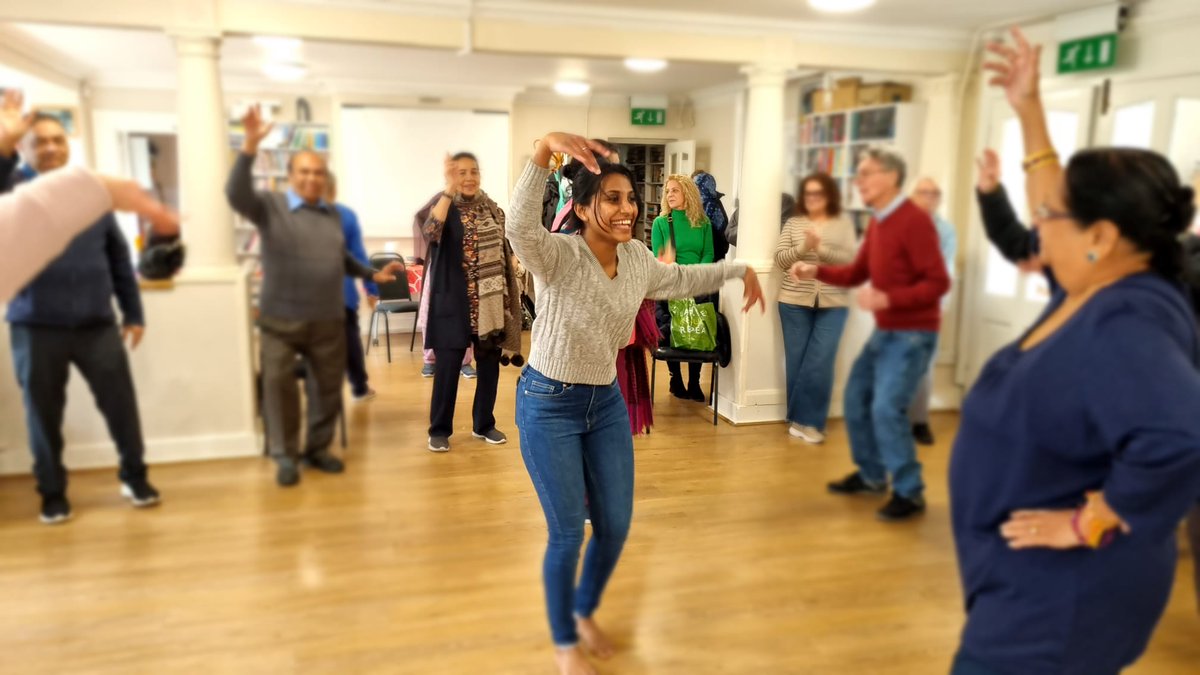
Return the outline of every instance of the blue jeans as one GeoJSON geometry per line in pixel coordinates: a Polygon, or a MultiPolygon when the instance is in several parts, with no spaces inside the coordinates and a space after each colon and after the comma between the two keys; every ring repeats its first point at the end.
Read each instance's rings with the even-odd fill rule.
{"type": "Polygon", "coordinates": [[[921,378],[925,375],[936,347],[937,333],[928,331],[893,331],[876,329],[853,365],[846,387],[844,402],[845,417],[853,458],[863,479],[873,484],[886,484],[890,473],[893,491],[901,497],[914,498],[922,495],[924,487],[907,413],[921,378]]]}
{"type": "Polygon", "coordinates": [[[553,642],[560,647],[574,646],[578,641],[574,616],[589,618],[597,608],[603,591],[619,559],[631,523],[634,476],[633,442],[627,408],[616,382],[606,386],[570,384],[550,379],[531,367],[526,367],[517,384],[516,413],[522,456],[542,506],[550,535],[543,563],[545,595],[553,642]],[[586,517],[591,517],[593,535],[588,545],[578,586],[575,582],[586,517]]]}
{"type": "Polygon", "coordinates": [[[824,431],[828,414],[833,385],[835,361],[840,340],[848,315],[847,308],[817,308],[781,303],[779,307],[784,342],[787,397],[787,421],[824,431]]]}

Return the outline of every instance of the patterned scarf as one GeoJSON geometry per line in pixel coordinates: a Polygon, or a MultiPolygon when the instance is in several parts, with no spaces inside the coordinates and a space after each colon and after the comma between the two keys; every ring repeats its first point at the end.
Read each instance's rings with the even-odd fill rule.
{"type": "Polygon", "coordinates": [[[520,352],[521,316],[520,296],[508,246],[505,237],[505,215],[498,205],[482,191],[468,200],[456,195],[455,206],[460,214],[463,227],[463,268],[467,283],[472,334],[479,336],[480,342],[489,342],[515,352],[520,352]]]}
{"type": "Polygon", "coordinates": [[[627,406],[632,433],[636,436],[648,433],[653,424],[653,403],[650,396],[650,379],[647,349],[656,349],[660,339],[660,334],[655,317],[655,303],[650,300],[644,300],[636,317],[633,339],[630,345],[618,351],[617,360],[618,383],[627,406]]]}

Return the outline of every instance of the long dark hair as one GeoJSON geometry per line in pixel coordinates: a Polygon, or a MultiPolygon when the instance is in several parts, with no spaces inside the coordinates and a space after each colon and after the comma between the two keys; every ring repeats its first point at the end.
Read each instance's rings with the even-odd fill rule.
{"type": "MultiPolygon", "coordinates": [[[[568,164],[567,169],[574,167],[568,177],[572,182],[572,198],[575,207],[582,206],[592,208],[593,220],[598,220],[598,205],[595,200],[596,195],[600,192],[603,182],[609,175],[622,175],[628,179],[634,191],[637,211],[634,217],[634,224],[638,223],[644,208],[643,200],[638,182],[632,170],[622,164],[609,162],[601,158],[597,158],[600,169],[600,174],[593,173],[577,161],[568,164]]],[[[565,227],[581,233],[586,225],[572,207],[565,227]]]]}
{"type": "Polygon", "coordinates": [[[1109,220],[1117,226],[1122,237],[1133,243],[1138,250],[1150,254],[1150,266],[1157,273],[1174,281],[1184,280],[1185,266],[1184,249],[1181,237],[1188,229],[1196,213],[1193,189],[1182,184],[1173,166],[1163,156],[1151,151],[1127,148],[1099,148],[1080,151],[1071,158],[1065,172],[1067,205],[1072,216],[1086,228],[1099,220],[1109,220]]]}

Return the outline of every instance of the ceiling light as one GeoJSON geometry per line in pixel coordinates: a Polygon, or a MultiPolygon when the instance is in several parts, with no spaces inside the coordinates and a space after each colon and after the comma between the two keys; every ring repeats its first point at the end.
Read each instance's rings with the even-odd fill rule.
{"type": "Polygon", "coordinates": [[[847,13],[863,10],[875,4],[875,0],[808,0],[809,5],[813,8],[819,11],[833,13],[847,13]]]}
{"type": "Polygon", "coordinates": [[[640,73],[652,73],[659,72],[665,69],[668,65],[667,61],[661,59],[641,58],[628,58],[623,62],[629,70],[640,73]]]}
{"type": "Polygon", "coordinates": [[[588,94],[592,88],[587,82],[571,80],[563,80],[555,83],[554,88],[555,92],[563,96],[577,97],[588,94]]]}
{"type": "Polygon", "coordinates": [[[306,66],[300,63],[288,62],[270,62],[263,65],[263,72],[269,79],[286,82],[295,82],[303,79],[308,75],[308,70],[306,66]]]}

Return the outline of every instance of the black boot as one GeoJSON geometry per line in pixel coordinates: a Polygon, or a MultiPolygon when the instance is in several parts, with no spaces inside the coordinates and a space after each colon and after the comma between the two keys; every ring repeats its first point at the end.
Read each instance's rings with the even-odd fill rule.
{"type": "Polygon", "coordinates": [[[697,402],[707,402],[708,398],[705,395],[700,384],[700,364],[689,364],[689,383],[687,391],[687,398],[697,402]]]}
{"type": "Polygon", "coordinates": [[[687,390],[682,381],[679,362],[668,362],[668,369],[670,373],[670,393],[677,398],[685,400],[689,398],[687,390]]]}

